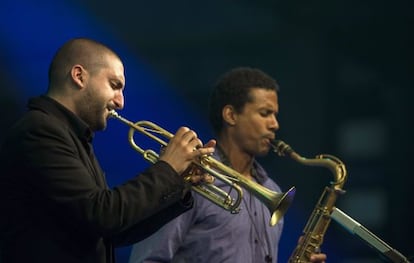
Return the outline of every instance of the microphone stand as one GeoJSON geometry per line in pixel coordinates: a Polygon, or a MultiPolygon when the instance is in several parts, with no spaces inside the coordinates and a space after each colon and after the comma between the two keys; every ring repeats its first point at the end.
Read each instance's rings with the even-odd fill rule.
{"type": "Polygon", "coordinates": [[[356,235],[364,241],[371,247],[377,250],[383,258],[388,260],[388,262],[399,263],[411,263],[408,259],[395,249],[394,249],[366,228],[345,213],[339,209],[335,207],[330,215],[332,219],[338,223],[352,234],[356,235]]]}

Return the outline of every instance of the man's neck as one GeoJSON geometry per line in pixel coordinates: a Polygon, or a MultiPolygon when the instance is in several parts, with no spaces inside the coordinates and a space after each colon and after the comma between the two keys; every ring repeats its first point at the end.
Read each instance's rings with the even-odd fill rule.
{"type": "Polygon", "coordinates": [[[242,151],[238,145],[228,140],[218,140],[218,146],[222,152],[232,168],[246,177],[251,178],[253,174],[251,174],[254,161],[254,157],[242,151]]]}
{"type": "MultiPolygon", "coordinates": [[[[77,113],[74,100],[74,95],[72,94],[65,93],[62,91],[59,92],[58,90],[54,89],[49,89],[45,96],[47,96],[53,99],[65,107],[69,110],[76,114],[77,113]]],[[[64,90],[63,87],[62,90],[64,90]]]]}

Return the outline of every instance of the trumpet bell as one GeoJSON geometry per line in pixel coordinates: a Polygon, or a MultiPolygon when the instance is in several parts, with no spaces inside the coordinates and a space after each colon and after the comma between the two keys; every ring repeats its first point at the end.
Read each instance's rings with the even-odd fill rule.
{"type": "MultiPolygon", "coordinates": [[[[241,174],[224,164],[215,159],[210,156],[204,158],[204,162],[210,170],[213,167],[220,172],[217,173],[217,177],[227,181],[229,185],[237,186],[242,187],[262,202],[268,209],[270,213],[271,217],[269,222],[270,226],[274,226],[281,219],[288,209],[293,200],[296,191],[295,187],[291,187],[287,192],[283,193],[276,192],[269,189],[261,185],[241,174]]],[[[243,193],[240,189],[240,195],[237,201],[237,207],[240,205],[243,193]]]]}
{"type": "MultiPolygon", "coordinates": [[[[269,202],[269,204],[266,204],[269,209],[271,213],[270,226],[274,226],[284,215],[293,201],[296,191],[295,187],[291,187],[287,192],[277,194],[275,198],[274,199],[274,203],[269,202]]],[[[262,200],[265,204],[267,202],[263,200],[262,200]]]]}

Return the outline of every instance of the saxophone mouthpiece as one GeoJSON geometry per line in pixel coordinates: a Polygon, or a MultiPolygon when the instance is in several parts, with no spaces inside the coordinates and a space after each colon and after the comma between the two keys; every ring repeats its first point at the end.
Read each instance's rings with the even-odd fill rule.
{"type": "Polygon", "coordinates": [[[280,140],[271,140],[270,144],[273,149],[273,151],[279,155],[280,156],[290,155],[293,151],[294,152],[290,145],[289,145],[284,142],[280,140]]]}

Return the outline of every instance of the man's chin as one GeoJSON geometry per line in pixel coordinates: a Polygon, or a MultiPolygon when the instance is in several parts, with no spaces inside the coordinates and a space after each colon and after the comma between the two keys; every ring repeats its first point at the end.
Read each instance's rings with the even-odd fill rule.
{"type": "Polygon", "coordinates": [[[263,150],[256,153],[255,155],[258,157],[262,157],[267,155],[269,151],[269,149],[265,150],[263,150]]]}
{"type": "Polygon", "coordinates": [[[106,130],[107,126],[107,121],[104,121],[104,123],[102,123],[99,127],[98,131],[102,131],[106,130]]]}
{"type": "Polygon", "coordinates": [[[97,131],[102,131],[106,130],[107,126],[107,122],[106,120],[100,123],[96,123],[93,128],[92,126],[91,128],[94,132],[97,131]]]}
{"type": "Polygon", "coordinates": [[[257,154],[256,155],[260,157],[263,156],[267,155],[269,153],[270,147],[271,146],[267,146],[259,150],[257,154]]]}

